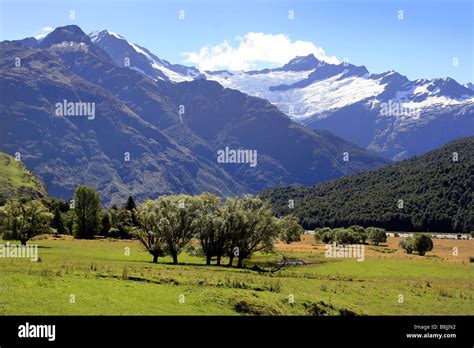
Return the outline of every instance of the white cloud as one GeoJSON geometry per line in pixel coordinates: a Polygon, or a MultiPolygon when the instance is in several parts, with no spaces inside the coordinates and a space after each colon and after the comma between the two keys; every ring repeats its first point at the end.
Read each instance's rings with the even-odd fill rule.
{"type": "Polygon", "coordinates": [[[288,35],[280,34],[275,35],[258,32],[250,32],[241,37],[236,37],[235,40],[239,45],[233,46],[231,42],[227,40],[217,45],[208,45],[204,46],[197,52],[183,52],[184,62],[196,65],[200,70],[216,70],[220,69],[237,70],[249,70],[255,68],[257,64],[264,65],[282,65],[286,63],[297,56],[305,56],[313,53],[316,58],[331,63],[339,63],[339,60],[333,56],[327,56],[324,50],[310,42],[297,40],[293,42],[288,35]]]}

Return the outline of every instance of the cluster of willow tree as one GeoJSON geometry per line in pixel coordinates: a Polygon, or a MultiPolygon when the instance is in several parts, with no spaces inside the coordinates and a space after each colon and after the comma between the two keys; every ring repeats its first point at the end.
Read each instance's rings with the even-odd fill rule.
{"type": "Polygon", "coordinates": [[[274,243],[279,240],[288,243],[299,241],[304,230],[298,223],[296,218],[290,215],[280,218],[273,217],[270,205],[258,198],[248,195],[227,199],[224,203],[215,195],[206,193],[196,196],[182,195],[162,196],[155,200],[149,200],[137,206],[130,196],[123,208],[113,207],[107,210],[101,206],[99,195],[93,188],[81,186],[76,189],[73,200],[68,203],[61,200],[10,200],[0,208],[0,231],[5,239],[20,240],[23,245],[35,235],[47,233],[62,234],[68,232],[78,238],[92,238],[98,235],[115,238],[129,238],[136,237],[153,257],[153,262],[157,262],[160,256],[170,255],[174,263],[178,263],[178,255],[194,240],[199,241],[199,253],[206,258],[206,263],[210,264],[213,257],[220,266],[222,257],[228,257],[230,266],[236,258],[238,267],[242,267],[243,261],[258,251],[271,250],[274,243]]]}
{"type": "Polygon", "coordinates": [[[272,249],[274,242],[281,240],[287,243],[300,240],[300,236],[304,231],[295,218],[291,216],[277,218],[272,215],[271,207],[260,199],[249,195],[227,199],[223,204],[218,197],[209,193],[204,193],[198,196],[179,195],[171,196],[162,196],[155,200],[149,200],[138,206],[135,211],[138,227],[134,229],[133,234],[138,238],[153,257],[153,262],[157,262],[159,257],[167,254],[171,255],[174,263],[178,263],[178,254],[194,239],[198,241],[207,264],[211,263],[212,258],[216,258],[216,262],[219,266],[223,257],[228,257],[230,266],[236,258],[238,267],[242,267],[243,261],[258,251],[268,251],[272,249]]]}

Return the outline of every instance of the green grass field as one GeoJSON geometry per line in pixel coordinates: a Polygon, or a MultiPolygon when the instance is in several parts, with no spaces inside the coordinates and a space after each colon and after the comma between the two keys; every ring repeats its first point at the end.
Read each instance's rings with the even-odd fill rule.
{"type": "MultiPolygon", "coordinates": [[[[346,314],[381,315],[474,315],[474,267],[472,263],[443,261],[436,258],[383,258],[371,257],[362,262],[348,259],[340,260],[328,259],[320,252],[284,252],[288,256],[297,257],[311,263],[304,266],[291,266],[272,274],[268,273],[260,274],[252,270],[213,266],[204,266],[203,258],[180,254],[180,265],[171,265],[171,258],[161,258],[158,265],[151,263],[151,257],[137,241],[91,240],[32,240],[28,244],[38,244],[40,261],[32,262],[27,259],[0,259],[0,315],[237,315],[241,314],[262,315],[340,315],[341,311],[346,314]],[[130,255],[126,256],[126,247],[130,248],[130,255]]],[[[281,253],[256,256],[247,265],[281,259],[281,253]]]]}

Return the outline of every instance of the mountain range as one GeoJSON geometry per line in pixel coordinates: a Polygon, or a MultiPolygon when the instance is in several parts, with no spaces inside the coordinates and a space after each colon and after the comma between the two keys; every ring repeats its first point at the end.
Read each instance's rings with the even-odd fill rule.
{"type": "Polygon", "coordinates": [[[474,134],[474,92],[472,84],[462,85],[450,78],[420,79],[413,81],[394,71],[371,75],[365,66],[356,66],[347,62],[332,64],[319,60],[313,55],[296,57],[280,68],[249,71],[207,71],[201,72],[194,68],[171,64],[158,58],[146,49],[133,43],[116,33],[103,30],[90,34],[91,40],[109,54],[115,63],[120,66],[130,64],[133,68],[154,79],[178,82],[204,78],[216,81],[225,87],[235,89],[250,95],[266,99],[295,121],[311,128],[325,129],[362,147],[372,150],[389,159],[398,160],[421,154],[439,147],[452,140],[474,134]]]}
{"type": "Polygon", "coordinates": [[[144,48],[130,43],[117,34],[101,31],[87,35],[76,25],[57,28],[39,41],[33,38],[0,42],[0,150],[10,154],[19,153],[23,162],[47,185],[48,193],[59,198],[69,199],[77,185],[86,184],[98,189],[105,204],[123,203],[130,194],[139,200],[177,192],[193,194],[208,191],[224,196],[248,192],[254,193],[270,187],[294,184],[310,185],[388,164],[389,161],[326,130],[310,129],[295,122],[269,101],[224,86],[196,69],[170,63],[160,59],[144,48]],[[257,152],[258,165],[252,166],[247,163],[219,163],[217,153],[225,149],[257,152]]]}

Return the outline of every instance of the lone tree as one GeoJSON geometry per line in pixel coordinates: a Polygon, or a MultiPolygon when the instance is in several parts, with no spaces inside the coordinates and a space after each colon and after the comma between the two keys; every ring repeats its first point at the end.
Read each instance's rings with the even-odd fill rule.
{"type": "Polygon", "coordinates": [[[367,229],[367,233],[368,239],[372,244],[377,245],[381,243],[383,243],[387,241],[386,231],[382,228],[372,227],[368,227],[367,229]]]}
{"type": "Polygon", "coordinates": [[[51,232],[50,224],[53,218],[53,214],[38,200],[32,200],[24,203],[17,200],[11,200],[4,206],[0,208],[0,227],[3,233],[4,239],[20,240],[21,244],[25,245],[28,240],[37,235],[51,232]]]}
{"type": "Polygon", "coordinates": [[[280,239],[287,244],[291,244],[293,242],[301,241],[301,235],[303,235],[305,231],[304,230],[299,223],[297,218],[292,215],[288,215],[279,219],[278,222],[280,230],[280,239]]]}
{"type": "Polygon", "coordinates": [[[224,215],[220,206],[219,197],[209,193],[205,193],[198,197],[199,199],[194,228],[196,235],[200,242],[201,247],[206,257],[206,265],[210,265],[212,257],[217,256],[217,264],[220,265],[222,255],[224,255],[227,243],[227,235],[224,228],[224,215]]]}
{"type": "Polygon", "coordinates": [[[417,233],[414,237],[413,242],[413,249],[418,252],[419,256],[424,256],[427,251],[431,251],[433,248],[433,243],[432,239],[430,235],[421,233],[417,233]]]}
{"type": "Polygon", "coordinates": [[[86,186],[80,186],[75,190],[74,201],[74,209],[76,217],[75,232],[77,238],[91,239],[98,232],[99,224],[99,216],[100,204],[99,195],[93,188],[86,186]]]}

